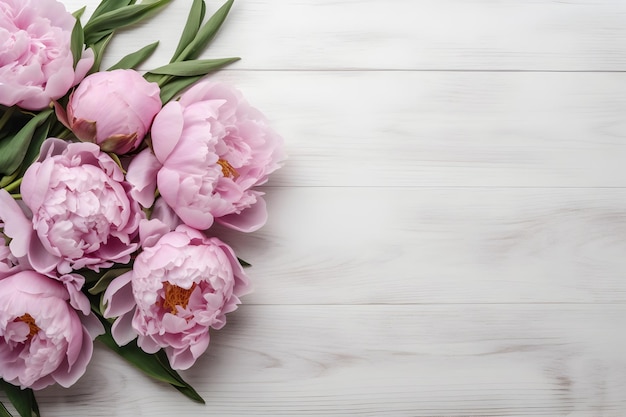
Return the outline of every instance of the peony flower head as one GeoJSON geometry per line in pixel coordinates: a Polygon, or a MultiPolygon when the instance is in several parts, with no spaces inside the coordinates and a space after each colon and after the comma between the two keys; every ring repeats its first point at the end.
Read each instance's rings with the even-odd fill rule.
{"type": "Polygon", "coordinates": [[[209,328],[220,329],[226,324],[225,314],[235,310],[239,302],[239,297],[247,290],[248,280],[231,248],[216,238],[208,238],[200,232],[185,225],[181,225],[171,232],[165,224],[157,220],[142,222],[142,238],[145,247],[137,257],[132,271],[111,282],[103,297],[107,307],[104,317],[119,317],[113,325],[112,335],[121,346],[138,336],[137,343],[145,352],[154,353],[164,348],[173,369],[188,369],[207,348],[209,343],[209,328]]]}
{"type": "Polygon", "coordinates": [[[63,274],[86,267],[97,271],[101,268],[110,267],[114,262],[127,263],[130,259],[130,255],[139,245],[133,240],[137,233],[139,222],[143,215],[137,202],[129,197],[130,186],[125,183],[122,170],[108,155],[100,151],[97,145],[89,143],[69,143],[56,139],[47,139],[42,146],[40,159],[32,164],[25,173],[20,191],[27,211],[22,211],[4,189],[0,191],[0,216],[7,225],[4,232],[12,238],[10,247],[14,255],[18,257],[26,255],[33,268],[39,272],[52,275],[57,271],[63,274]]]}
{"type": "Polygon", "coordinates": [[[90,314],[89,301],[74,285],[80,278],[68,278],[69,288],[60,282],[31,271],[22,271],[0,280],[0,378],[12,384],[25,388],[40,389],[55,383],[67,387],[75,383],[84,373],[92,355],[93,346],[92,342],[95,337],[103,332],[102,326],[97,318],[90,314]]]}
{"type": "Polygon", "coordinates": [[[77,20],[65,8],[62,3],[55,0],[3,0],[0,4],[0,104],[7,106],[17,105],[25,109],[38,110],[45,108],[54,100],[61,98],[75,85],[81,81],[93,64],[94,56],[92,49],[85,50],[74,69],[74,59],[70,47],[71,33],[77,20]]]}
{"type": "MultiPolygon", "coordinates": [[[[208,229],[215,220],[228,227],[247,232],[257,230],[265,223],[267,215],[262,193],[253,188],[266,182],[270,173],[278,169],[284,157],[281,137],[270,128],[264,116],[257,110],[249,105],[239,92],[223,84],[205,81],[197,84],[181,96],[179,101],[168,103],[155,118],[151,132],[154,154],[160,166],[156,174],[156,184],[165,201],[187,225],[200,230],[208,229]]],[[[147,172],[154,171],[154,163],[147,162],[147,157],[145,162],[129,166],[129,177],[134,170],[147,172]]],[[[145,180],[141,186],[145,190],[149,182],[145,180]]]]}
{"type": "Polygon", "coordinates": [[[157,84],[149,82],[134,70],[120,69],[108,72],[97,72],[86,77],[71,95],[65,112],[57,104],[56,109],[61,121],[82,141],[97,143],[103,151],[124,154],[136,149],[142,141],[149,130],[154,117],[161,108],[160,90],[157,84]]]}

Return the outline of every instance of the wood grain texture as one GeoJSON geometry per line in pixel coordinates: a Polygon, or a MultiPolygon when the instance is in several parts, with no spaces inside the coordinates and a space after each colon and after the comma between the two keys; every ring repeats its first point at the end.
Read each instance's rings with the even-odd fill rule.
{"type": "MultiPolygon", "coordinates": [[[[238,0],[232,10],[228,23],[205,55],[213,57],[236,56],[246,57],[234,67],[243,70],[271,69],[308,70],[347,69],[368,70],[391,69],[416,70],[530,70],[603,71],[626,70],[626,4],[621,0],[571,0],[567,1],[533,0],[310,0],[294,1],[238,0]]],[[[160,52],[168,57],[174,50],[188,12],[188,1],[175,0],[166,11],[138,28],[123,34],[112,43],[112,52],[107,62],[114,62],[126,53],[136,50],[150,42],[161,40],[160,52]]],[[[87,3],[92,13],[96,1],[64,0],[69,9],[74,10],[87,3]]],[[[154,59],[147,62],[145,68],[152,68],[165,61],[154,59]]],[[[222,2],[209,2],[209,11],[215,11],[222,2]]]]}
{"type": "MultiPolygon", "coordinates": [[[[185,375],[207,400],[207,406],[193,405],[169,387],[150,381],[99,345],[86,375],[72,388],[51,387],[38,393],[43,416],[196,416],[623,417],[626,413],[626,150],[626,2],[619,0],[301,0],[295,1],[237,0],[224,27],[204,57],[243,56],[243,60],[212,77],[236,84],[285,138],[290,159],[265,188],[271,218],[265,228],[247,236],[219,229],[211,231],[233,245],[240,256],[254,264],[249,271],[255,290],[220,332],[213,332],[208,353],[185,375]]],[[[160,48],[142,69],[154,68],[168,62],[184,23],[190,1],[174,0],[162,13],[139,27],[120,32],[110,47],[104,66],[160,38],[160,48]]],[[[87,17],[98,0],[62,0],[71,11],[88,4],[87,17]]],[[[209,1],[209,13],[222,3],[209,1]]]]}
{"type": "Polygon", "coordinates": [[[150,382],[107,352],[99,350],[84,380],[70,391],[54,388],[44,390],[39,396],[52,416],[164,416],[295,416],[479,416],[576,416],[622,417],[626,402],[622,388],[626,382],[626,336],[615,328],[626,326],[626,308],[622,306],[544,306],[528,305],[456,306],[395,306],[247,306],[231,315],[229,324],[214,336],[209,351],[187,375],[209,402],[205,407],[183,401],[173,389],[150,382]],[[110,412],[112,397],[117,404],[110,412]]]}
{"type": "Polygon", "coordinates": [[[350,188],[277,188],[268,190],[270,217],[267,227],[259,232],[245,236],[220,229],[214,232],[234,246],[240,255],[255,266],[249,270],[256,290],[244,300],[249,303],[272,304],[519,303],[561,303],[626,302],[626,210],[626,189],[404,188],[350,188]]]}
{"type": "Polygon", "coordinates": [[[278,131],[288,139],[289,164],[272,179],[271,185],[296,186],[486,186],[547,187],[626,187],[626,74],[578,73],[356,72],[242,72],[224,71],[214,77],[232,82],[246,93],[252,103],[267,113],[278,131]]]}

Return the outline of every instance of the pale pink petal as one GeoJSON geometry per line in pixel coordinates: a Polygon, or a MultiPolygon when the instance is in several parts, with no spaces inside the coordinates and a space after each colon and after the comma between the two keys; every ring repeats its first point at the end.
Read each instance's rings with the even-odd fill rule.
{"type": "Polygon", "coordinates": [[[152,127],[152,135],[154,152],[159,162],[164,163],[168,158],[171,152],[174,150],[183,130],[183,119],[182,108],[178,102],[168,102],[161,110],[154,119],[152,127]]]}
{"type": "Polygon", "coordinates": [[[267,214],[266,203],[262,197],[258,197],[256,203],[251,207],[244,210],[239,214],[232,214],[220,217],[216,219],[217,222],[232,229],[244,232],[253,232],[261,228],[266,223],[268,215],[267,214]]]}
{"type": "Polygon", "coordinates": [[[132,325],[132,312],[130,312],[120,316],[113,324],[111,330],[111,334],[115,341],[119,346],[123,346],[129,343],[137,337],[137,334],[132,325]]]}
{"type": "Polygon", "coordinates": [[[132,187],[131,194],[143,207],[150,207],[154,202],[157,183],[157,172],[162,167],[150,149],[145,149],[133,158],[128,168],[126,178],[132,187]]]}
{"type": "Polygon", "coordinates": [[[26,216],[17,203],[6,190],[0,188],[0,218],[4,224],[4,234],[12,239],[9,246],[13,254],[17,257],[23,257],[27,255],[33,230],[31,221],[26,216]]]}
{"type": "Polygon", "coordinates": [[[117,317],[127,313],[132,310],[135,305],[133,296],[131,283],[132,275],[132,270],[114,279],[108,286],[103,296],[103,301],[106,306],[104,313],[104,317],[109,318],[117,317]]]}

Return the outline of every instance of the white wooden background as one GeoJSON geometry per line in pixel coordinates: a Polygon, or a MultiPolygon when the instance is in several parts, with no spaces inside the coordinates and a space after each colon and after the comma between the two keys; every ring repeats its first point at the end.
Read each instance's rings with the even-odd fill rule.
{"type": "MultiPolygon", "coordinates": [[[[626,0],[237,0],[226,25],[204,57],[240,56],[244,59],[213,77],[235,83],[286,138],[290,160],[267,189],[271,220],[263,230],[248,236],[221,233],[254,267],[249,270],[255,289],[221,332],[214,332],[208,353],[185,376],[208,401],[205,407],[190,402],[168,387],[149,380],[100,347],[86,375],[73,389],[49,388],[38,394],[44,416],[435,416],[439,417],[518,416],[623,417],[626,413],[626,0]]],[[[177,42],[190,2],[174,0],[161,15],[115,39],[105,64],[160,38],[160,48],[144,69],[166,64],[177,42]]],[[[98,0],[62,0],[72,11],[87,3],[91,13],[98,0]]],[[[209,1],[210,12],[220,3],[209,1]]]]}

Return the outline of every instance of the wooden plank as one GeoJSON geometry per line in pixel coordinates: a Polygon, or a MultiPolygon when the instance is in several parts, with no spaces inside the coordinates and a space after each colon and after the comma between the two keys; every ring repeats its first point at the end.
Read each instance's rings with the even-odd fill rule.
{"type": "Polygon", "coordinates": [[[216,229],[214,233],[233,245],[239,255],[255,265],[248,271],[257,290],[244,299],[246,303],[267,304],[516,303],[574,302],[579,303],[626,303],[626,189],[394,188],[332,188],[276,188],[268,190],[270,221],[261,231],[248,235],[216,229]]]}
{"type": "Polygon", "coordinates": [[[99,350],[85,377],[69,391],[56,387],[44,390],[39,396],[45,415],[81,416],[146,415],[157,417],[209,415],[218,416],[393,416],[468,417],[473,416],[528,417],[532,416],[621,417],[626,411],[626,360],[623,354],[625,347],[626,306],[491,305],[484,306],[248,306],[230,315],[228,327],[214,333],[209,351],[186,376],[208,401],[207,406],[199,406],[185,400],[174,390],[149,381],[109,353],[99,350]]]}
{"type": "Polygon", "coordinates": [[[445,186],[626,187],[626,74],[554,73],[476,73],[360,72],[338,73],[300,72],[227,72],[218,73],[214,78],[228,81],[238,86],[253,104],[263,110],[270,118],[274,127],[285,137],[290,158],[286,167],[273,178],[271,184],[283,186],[445,186]]]}
{"type": "MultiPolygon", "coordinates": [[[[565,2],[545,0],[387,0],[323,0],[279,1],[237,0],[224,29],[205,57],[241,56],[246,59],[234,67],[241,69],[382,69],[441,70],[556,70],[605,71],[626,70],[626,4],[621,0],[574,0],[565,2]]],[[[153,68],[167,62],[176,45],[188,12],[189,1],[173,1],[165,11],[146,24],[122,34],[112,44],[113,52],[105,62],[113,63],[126,53],[136,50],[148,43],[161,39],[159,54],[148,62],[145,68],[153,68]],[[153,28],[167,28],[167,35],[153,28]]],[[[91,14],[99,0],[63,0],[72,11],[87,3],[91,14]]],[[[215,11],[221,2],[208,2],[209,12],[215,11]]]]}

